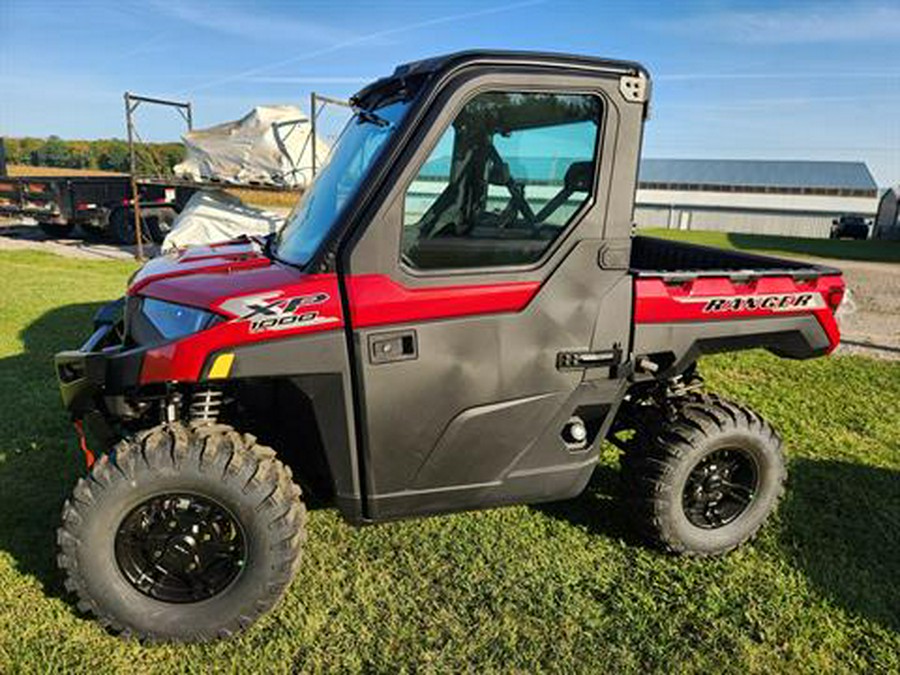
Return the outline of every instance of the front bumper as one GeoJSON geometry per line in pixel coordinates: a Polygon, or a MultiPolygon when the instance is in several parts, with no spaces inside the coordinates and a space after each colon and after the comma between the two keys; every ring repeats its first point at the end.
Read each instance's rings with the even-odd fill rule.
{"type": "Polygon", "coordinates": [[[117,328],[118,320],[110,320],[110,315],[121,312],[121,300],[103,307],[95,318],[95,331],[79,349],[60,352],[53,357],[62,401],[74,420],[83,420],[89,429],[104,439],[114,436],[113,426],[121,416],[124,405],[124,394],[130,389],[137,387],[144,353],[143,349],[127,350],[121,342],[117,328]]]}

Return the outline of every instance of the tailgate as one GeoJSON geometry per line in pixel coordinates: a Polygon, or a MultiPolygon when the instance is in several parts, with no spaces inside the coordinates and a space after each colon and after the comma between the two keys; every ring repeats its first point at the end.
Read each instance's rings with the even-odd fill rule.
{"type": "Polygon", "coordinates": [[[664,371],[678,372],[703,354],[761,347],[788,358],[808,358],[829,353],[839,344],[840,334],[834,314],[843,297],[844,283],[839,270],[810,266],[792,270],[679,272],[673,273],[643,271],[634,275],[634,319],[633,352],[637,357],[650,358],[664,371]]]}

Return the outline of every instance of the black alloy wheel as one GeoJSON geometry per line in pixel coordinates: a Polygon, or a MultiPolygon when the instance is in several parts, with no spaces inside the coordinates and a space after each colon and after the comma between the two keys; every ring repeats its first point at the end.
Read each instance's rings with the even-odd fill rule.
{"type": "Polygon", "coordinates": [[[121,635],[149,642],[200,642],[229,637],[248,628],[284,596],[298,566],[305,536],[306,512],[299,487],[293,482],[291,470],[280,461],[272,449],[224,424],[170,423],[140,431],[123,439],[93,464],[88,477],[79,480],[64,507],[58,535],[58,562],[65,575],[65,587],[76,595],[78,608],[94,614],[104,626],[121,635]]]}
{"type": "Polygon", "coordinates": [[[783,491],[786,473],[780,438],[769,423],[748,407],[711,394],[701,394],[683,399],[671,416],[648,416],[641,422],[622,459],[623,483],[629,503],[629,517],[650,544],[671,553],[703,556],[724,554],[754,537],[774,510],[783,491]]]}
{"type": "Polygon", "coordinates": [[[693,525],[705,529],[716,529],[730,524],[747,510],[754,498],[758,482],[758,472],[753,458],[739,448],[728,448],[714,451],[702,459],[694,468],[688,476],[682,496],[682,506],[687,518],[693,525]]]}
{"type": "Polygon", "coordinates": [[[116,533],[115,554],[120,570],[136,589],[152,598],[166,602],[179,603],[197,602],[221,593],[238,577],[246,561],[248,553],[245,536],[236,518],[223,506],[210,499],[193,494],[167,494],[151,497],[137,506],[124,518],[116,533]]]}

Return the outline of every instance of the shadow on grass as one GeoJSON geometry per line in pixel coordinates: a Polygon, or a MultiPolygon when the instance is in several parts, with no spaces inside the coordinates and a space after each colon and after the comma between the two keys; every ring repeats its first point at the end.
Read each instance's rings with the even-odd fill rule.
{"type": "Polygon", "coordinates": [[[99,304],[81,304],[61,307],[48,312],[28,326],[20,335],[25,345],[24,353],[0,360],[0,406],[2,413],[0,424],[0,548],[12,555],[20,572],[31,575],[41,581],[46,592],[56,596],[63,593],[61,575],[57,572],[55,535],[62,505],[79,475],[84,475],[84,461],[77,449],[69,421],[60,401],[52,360],[54,352],[79,346],[90,331],[91,319],[99,304]]]}
{"type": "Polygon", "coordinates": [[[900,242],[877,240],[854,241],[811,238],[729,233],[727,237],[729,244],[738,249],[760,250],[815,256],[827,258],[879,262],[900,262],[900,242]]]}
{"type": "MultiPolygon", "coordinates": [[[[844,609],[895,631],[900,631],[900,473],[870,466],[833,461],[795,459],[789,466],[790,484],[780,511],[782,524],[782,548],[788,561],[805,575],[816,590],[844,609]]],[[[600,465],[583,494],[572,500],[533,506],[539,512],[585,528],[592,534],[623,540],[630,545],[644,545],[630,526],[621,492],[619,472],[615,467],[600,465]]]]}
{"type": "Polygon", "coordinates": [[[581,495],[571,500],[534,505],[532,508],[544,514],[583,528],[592,534],[623,540],[631,545],[642,545],[642,540],[635,534],[627,517],[622,492],[619,470],[615,467],[601,464],[595,470],[588,485],[581,495]]]}
{"type": "Polygon", "coordinates": [[[783,526],[783,545],[792,563],[804,573],[816,588],[838,605],[853,613],[877,622],[890,629],[900,632],[900,472],[870,466],[834,461],[797,459],[790,463],[790,483],[781,511],[783,526]]]}

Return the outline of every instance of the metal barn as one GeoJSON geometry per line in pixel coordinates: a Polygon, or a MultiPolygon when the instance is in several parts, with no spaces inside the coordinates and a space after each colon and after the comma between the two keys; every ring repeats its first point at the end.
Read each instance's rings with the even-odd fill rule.
{"type": "Polygon", "coordinates": [[[878,207],[878,188],[865,163],[828,161],[645,159],[641,164],[635,211],[637,226],[689,230],[713,230],[743,233],[808,237],[828,237],[833,220],[847,213],[873,217],[878,207]]]}

